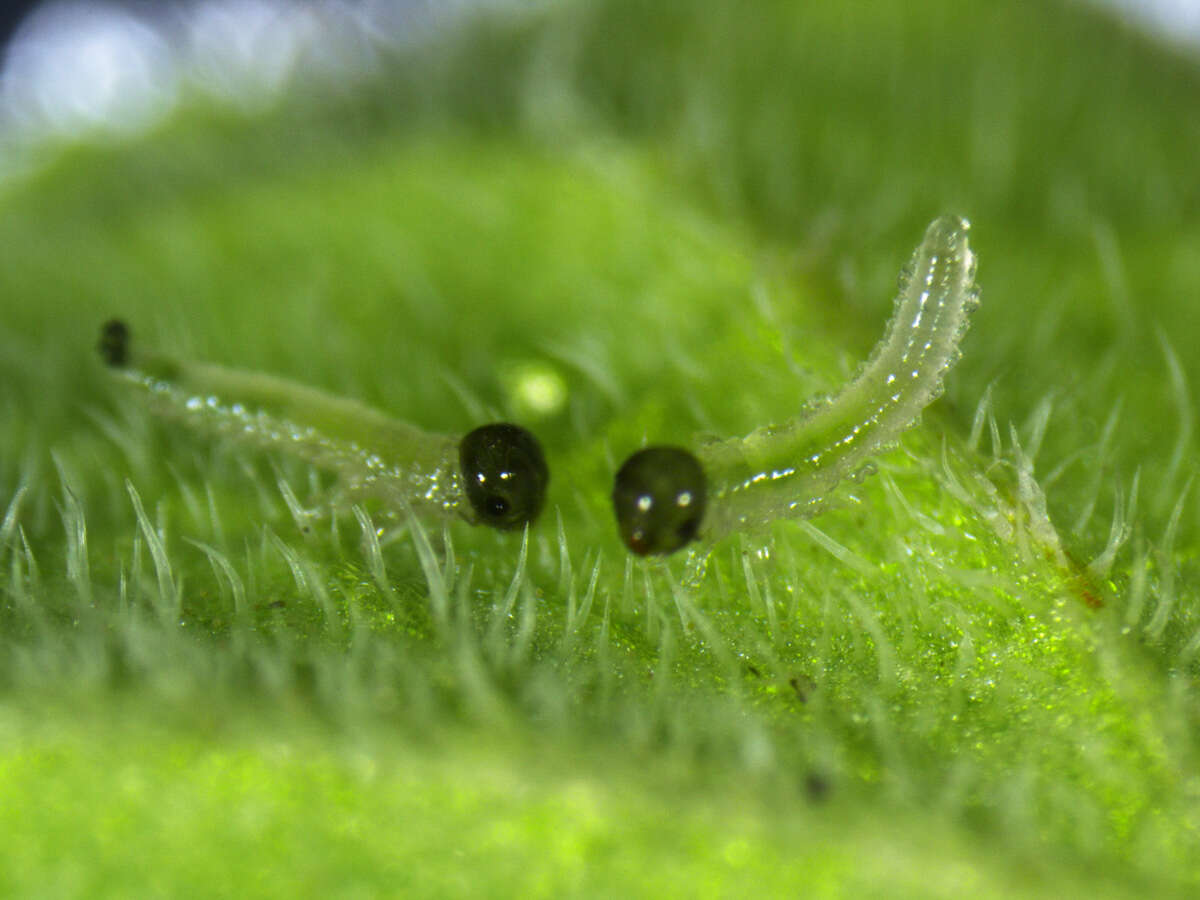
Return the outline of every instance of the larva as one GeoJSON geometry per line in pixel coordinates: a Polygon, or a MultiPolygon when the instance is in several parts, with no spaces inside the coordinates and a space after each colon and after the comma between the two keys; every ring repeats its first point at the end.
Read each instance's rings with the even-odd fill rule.
{"type": "Polygon", "coordinates": [[[417,513],[462,519],[504,530],[518,529],[535,520],[543,504],[550,474],[539,442],[528,430],[508,422],[483,425],[460,438],[430,433],[355,401],[269,375],[180,360],[133,346],[126,323],[114,319],[103,326],[99,347],[102,358],[122,378],[144,394],[154,412],[209,434],[229,436],[258,447],[285,452],[335,474],[349,496],[375,496],[394,509],[412,508],[417,513]]]}
{"type": "Polygon", "coordinates": [[[760,428],[745,437],[708,443],[693,452],[677,446],[650,446],[630,456],[617,472],[612,496],[619,532],[628,549],[640,555],[669,554],[695,539],[716,539],[784,517],[811,518],[822,510],[832,489],[843,479],[863,471],[872,455],[894,442],[941,392],[946,371],[959,359],[959,344],[979,297],[974,281],[977,260],[967,241],[968,220],[945,215],[932,222],[902,273],[893,315],[883,338],[857,374],[832,400],[809,406],[801,415],[782,424],[760,428]]]}

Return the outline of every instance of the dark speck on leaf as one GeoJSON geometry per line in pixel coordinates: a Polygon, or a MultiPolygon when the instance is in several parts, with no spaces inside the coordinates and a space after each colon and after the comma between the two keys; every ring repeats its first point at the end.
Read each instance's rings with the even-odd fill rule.
{"type": "Polygon", "coordinates": [[[119,319],[111,319],[102,326],[98,349],[104,362],[108,365],[114,367],[123,367],[128,363],[130,330],[125,322],[119,319]]]}
{"type": "Polygon", "coordinates": [[[815,771],[811,771],[806,774],[804,781],[804,789],[809,800],[814,803],[822,803],[827,800],[832,790],[832,784],[828,777],[821,773],[815,771]]]}

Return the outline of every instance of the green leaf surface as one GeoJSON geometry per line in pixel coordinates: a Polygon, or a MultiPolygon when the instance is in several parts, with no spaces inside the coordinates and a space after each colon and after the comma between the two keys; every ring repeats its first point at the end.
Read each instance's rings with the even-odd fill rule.
{"type": "Polygon", "coordinates": [[[0,892],[25,896],[234,895],[1185,896],[1200,887],[1200,853],[1196,454],[1197,232],[1198,67],[1081,7],[953,4],[651,4],[607,0],[473,20],[397,56],[370,82],[298,95],[250,119],[193,105],[132,145],[70,148],[0,195],[0,813],[0,892]],[[943,397],[864,480],[842,484],[824,516],[729,538],[687,559],[631,560],[618,540],[608,498],[616,466],[642,444],[735,435],[800,414],[805,400],[843,385],[884,329],[900,268],[930,219],[945,211],[970,216],[983,298],[943,397]],[[162,352],[272,373],[362,400],[429,430],[460,434],[490,419],[518,419],[541,437],[553,472],[546,512],[526,538],[339,503],[335,484],[298,463],[157,421],[108,379],[95,351],[98,326],[115,314],[162,352]]]}

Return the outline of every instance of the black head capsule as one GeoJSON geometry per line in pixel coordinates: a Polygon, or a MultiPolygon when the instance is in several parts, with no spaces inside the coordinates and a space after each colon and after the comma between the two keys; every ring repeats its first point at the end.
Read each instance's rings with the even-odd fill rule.
{"type": "Polygon", "coordinates": [[[696,456],[682,448],[653,445],[630,456],[616,474],[613,492],[613,503],[621,538],[631,551],[639,555],[664,555],[672,553],[695,539],[700,529],[706,506],[707,479],[696,456]]]}
{"type": "Polygon", "coordinates": [[[128,363],[130,332],[128,327],[123,320],[111,319],[102,326],[98,348],[101,356],[105,363],[112,367],[123,367],[128,363]]]}
{"type": "Polygon", "coordinates": [[[528,430],[512,424],[497,423],[479,427],[466,435],[459,444],[460,465],[466,495],[480,522],[502,530],[516,530],[536,519],[543,504],[549,479],[549,471],[539,442],[528,430]]]}

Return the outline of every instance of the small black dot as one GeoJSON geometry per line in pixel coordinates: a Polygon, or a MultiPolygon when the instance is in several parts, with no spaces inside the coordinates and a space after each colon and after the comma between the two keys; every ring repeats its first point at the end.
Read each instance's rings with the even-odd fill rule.
{"type": "Polygon", "coordinates": [[[542,507],[549,478],[549,471],[539,442],[528,430],[509,423],[495,423],[475,429],[463,438],[459,446],[461,473],[467,498],[480,521],[502,530],[515,530],[536,519],[542,507]]]}
{"type": "Polygon", "coordinates": [[[629,549],[639,555],[669,555],[695,539],[701,527],[706,505],[706,478],[702,467],[694,455],[680,447],[653,446],[641,450],[627,459],[616,475],[612,497],[620,535],[629,549]]]}
{"type": "Polygon", "coordinates": [[[815,770],[807,772],[804,779],[805,792],[812,803],[819,804],[825,802],[828,798],[833,788],[832,781],[825,775],[815,770]]]}
{"type": "Polygon", "coordinates": [[[102,326],[98,348],[102,358],[107,365],[114,367],[124,367],[128,361],[130,330],[123,320],[111,319],[102,326]]]}

